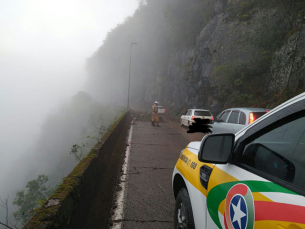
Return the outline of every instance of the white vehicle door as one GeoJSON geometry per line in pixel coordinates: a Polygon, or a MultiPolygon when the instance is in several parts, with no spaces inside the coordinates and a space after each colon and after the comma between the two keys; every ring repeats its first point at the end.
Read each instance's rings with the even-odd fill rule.
{"type": "Polygon", "coordinates": [[[222,112],[215,120],[212,126],[212,129],[213,133],[223,133],[227,130],[223,129],[225,128],[225,125],[224,125],[227,121],[227,119],[231,111],[229,110],[225,110],[227,111],[222,112]]]}
{"type": "Polygon", "coordinates": [[[185,124],[185,122],[186,116],[188,112],[187,110],[186,114],[182,115],[181,117],[181,121],[184,126],[185,124]]]}
{"type": "Polygon", "coordinates": [[[246,117],[247,117],[245,113],[241,111],[240,110],[239,121],[238,119],[238,124],[237,124],[235,129],[236,131],[237,132],[243,128],[245,127],[246,123],[246,117]]]}
{"type": "Polygon", "coordinates": [[[188,115],[190,112],[190,110],[188,110],[185,115],[184,115],[182,119],[182,123],[185,125],[187,125],[188,119],[188,115]]]}
{"type": "Polygon", "coordinates": [[[223,128],[224,132],[228,133],[232,133],[234,134],[240,130],[245,126],[240,124],[239,123],[239,117],[240,111],[238,110],[232,110],[232,111],[227,122],[223,123],[223,128]]]}
{"type": "Polygon", "coordinates": [[[218,164],[214,167],[211,173],[208,185],[207,206],[208,211],[207,222],[207,228],[247,229],[252,228],[266,229],[273,228],[283,229],[288,228],[305,228],[305,182],[304,178],[305,170],[305,100],[301,103],[286,108],[275,114],[277,115],[270,116],[258,123],[248,130],[237,142],[234,149],[233,157],[230,163],[222,165],[218,164]]]}
{"type": "Polygon", "coordinates": [[[190,110],[189,110],[187,114],[187,117],[185,125],[188,125],[190,121],[192,116],[192,112],[194,111],[190,110]]]}

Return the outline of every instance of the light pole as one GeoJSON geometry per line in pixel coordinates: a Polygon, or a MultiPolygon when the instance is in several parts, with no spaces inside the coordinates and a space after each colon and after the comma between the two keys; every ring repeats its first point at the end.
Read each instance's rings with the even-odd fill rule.
{"type": "Polygon", "coordinates": [[[129,103],[130,89],[130,83],[131,69],[131,62],[132,50],[132,46],[138,44],[134,42],[132,44],[131,42],[130,49],[130,61],[129,72],[129,76],[128,91],[128,97],[127,110],[129,110],[129,103]]]}

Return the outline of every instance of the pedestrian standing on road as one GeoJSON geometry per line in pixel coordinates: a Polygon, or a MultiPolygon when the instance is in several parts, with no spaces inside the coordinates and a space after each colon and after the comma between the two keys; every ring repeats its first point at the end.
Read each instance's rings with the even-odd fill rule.
{"type": "Polygon", "coordinates": [[[152,107],[152,118],[151,116],[152,122],[152,126],[155,126],[155,123],[153,122],[156,122],[156,126],[159,127],[159,123],[158,125],[159,120],[158,111],[158,106],[157,108],[158,103],[156,100],[154,104],[152,107]]]}

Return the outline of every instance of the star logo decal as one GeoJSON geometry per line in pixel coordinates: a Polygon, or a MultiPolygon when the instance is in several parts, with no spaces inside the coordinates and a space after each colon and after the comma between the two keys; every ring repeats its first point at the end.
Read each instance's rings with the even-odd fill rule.
{"type": "Polygon", "coordinates": [[[232,222],[233,223],[237,221],[240,229],[242,227],[241,224],[241,219],[247,215],[241,210],[241,206],[240,205],[241,200],[240,198],[236,207],[232,202],[233,212],[234,210],[234,216],[232,222]]]}
{"type": "Polygon", "coordinates": [[[245,229],[247,225],[247,208],[245,199],[241,195],[237,194],[231,199],[230,208],[230,218],[234,229],[245,229]]]}

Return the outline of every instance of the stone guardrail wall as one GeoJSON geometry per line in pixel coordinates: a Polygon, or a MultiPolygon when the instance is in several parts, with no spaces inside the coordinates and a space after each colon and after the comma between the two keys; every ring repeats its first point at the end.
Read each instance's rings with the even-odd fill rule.
{"type": "Polygon", "coordinates": [[[86,157],[80,161],[78,165],[73,170],[62,182],[57,189],[49,198],[43,206],[34,210],[34,214],[30,221],[25,225],[24,229],[28,229],[79,228],[107,228],[107,225],[118,175],[121,165],[123,161],[127,138],[127,132],[129,128],[131,119],[129,112],[122,115],[108,130],[98,144],[94,146],[86,157]]]}

